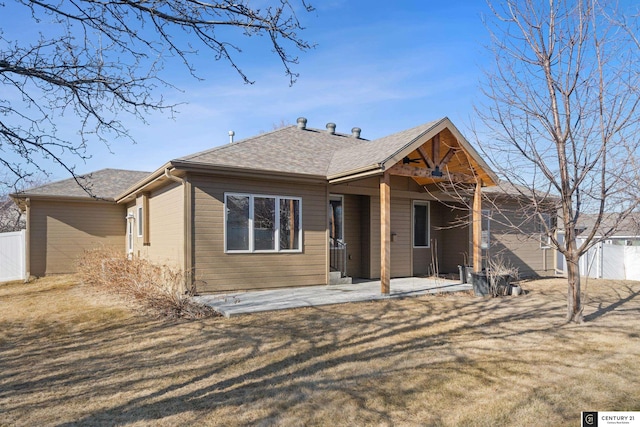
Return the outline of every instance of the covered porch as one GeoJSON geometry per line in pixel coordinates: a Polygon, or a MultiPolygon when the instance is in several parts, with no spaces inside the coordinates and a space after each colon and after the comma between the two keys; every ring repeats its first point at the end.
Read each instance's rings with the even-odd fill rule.
{"type": "Polygon", "coordinates": [[[331,258],[341,260],[345,274],[372,279],[380,279],[380,294],[387,295],[392,293],[391,278],[433,275],[439,272],[449,273],[459,265],[473,265],[478,271],[482,268],[481,229],[482,207],[482,187],[496,185],[497,178],[479,155],[447,118],[426,129],[418,128],[409,130],[403,135],[393,135],[391,140],[381,139],[372,143],[371,151],[380,157],[372,167],[356,169],[351,173],[330,178],[330,207],[329,242],[331,258]],[[336,226],[334,206],[339,204],[342,217],[336,226]],[[344,248],[344,257],[334,257],[336,247],[344,248]],[[395,151],[384,151],[388,147],[396,147],[395,151]],[[441,265],[446,267],[438,272],[441,265]]]}

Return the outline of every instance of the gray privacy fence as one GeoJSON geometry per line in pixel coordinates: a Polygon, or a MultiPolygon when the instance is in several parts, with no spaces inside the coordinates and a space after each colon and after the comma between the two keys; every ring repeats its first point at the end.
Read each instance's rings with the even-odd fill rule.
{"type": "Polygon", "coordinates": [[[0,233],[0,282],[16,280],[23,280],[26,278],[25,245],[25,230],[16,232],[0,233]]]}
{"type": "MultiPolygon", "coordinates": [[[[601,242],[592,247],[586,254],[581,257],[579,266],[581,275],[587,277],[620,280],[636,280],[640,281],[640,246],[629,246],[625,245],[601,242]]],[[[558,253],[558,270],[567,275],[566,263],[563,256],[558,253]]],[[[577,239],[578,246],[582,243],[583,239],[577,239]]]]}

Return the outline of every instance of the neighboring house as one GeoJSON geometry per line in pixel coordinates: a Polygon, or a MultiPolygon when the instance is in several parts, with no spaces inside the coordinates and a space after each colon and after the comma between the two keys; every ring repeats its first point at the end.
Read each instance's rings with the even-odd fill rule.
{"type": "MultiPolygon", "coordinates": [[[[579,267],[582,276],[620,280],[640,280],[640,215],[633,213],[621,219],[617,213],[606,213],[594,235],[594,244],[580,259],[579,267]]],[[[593,214],[581,214],[578,221],[576,242],[579,246],[583,244],[595,227],[597,215],[593,214]]],[[[558,252],[556,257],[558,274],[567,275],[566,263],[563,255],[558,252]]],[[[562,229],[559,233],[560,240],[564,235],[562,229]]]]}
{"type": "MultiPolygon", "coordinates": [[[[604,243],[608,244],[624,246],[640,246],[640,216],[634,213],[630,214],[624,218],[620,219],[618,214],[609,213],[604,215],[595,238],[600,239],[604,238],[604,243]]],[[[581,214],[578,223],[578,231],[577,238],[581,239],[585,239],[594,228],[597,216],[594,214],[581,214]]]]}
{"type": "MultiPolygon", "coordinates": [[[[357,127],[349,134],[337,133],[331,122],[325,130],[308,128],[303,117],[294,125],[170,161],[151,174],[132,173],[129,185],[101,202],[83,199],[86,205],[102,204],[113,223],[112,244],[120,243],[131,257],[141,257],[180,268],[186,272],[186,286],[195,283],[198,292],[204,292],[314,285],[331,283],[336,270],[349,277],[381,280],[382,292],[388,292],[389,278],[454,272],[470,258],[481,266],[480,240],[481,189],[497,184],[497,178],[480,156],[447,118],[432,122],[372,141],[363,140],[357,127]],[[462,201],[438,190],[437,183],[452,182],[471,189],[471,200],[462,201]]],[[[31,207],[27,222],[36,221],[33,196],[45,186],[12,196],[20,204],[31,207]]],[[[53,247],[58,236],[40,233],[38,241],[32,231],[31,244],[53,247]]],[[[541,264],[523,259],[524,274],[548,274],[541,264]]],[[[54,206],[72,217],[79,204],[61,202],[54,206]]],[[[61,268],[41,269],[42,273],[58,272],[61,268]]]]}

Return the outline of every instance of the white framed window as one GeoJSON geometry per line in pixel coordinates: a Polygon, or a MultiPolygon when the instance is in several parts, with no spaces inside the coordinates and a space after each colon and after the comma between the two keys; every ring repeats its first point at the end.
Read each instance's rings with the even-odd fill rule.
{"type": "Polygon", "coordinates": [[[413,201],[413,248],[430,248],[430,203],[427,201],[413,201]]]}
{"type": "Polygon", "coordinates": [[[143,226],[144,228],[143,221],[143,207],[138,205],[137,210],[137,236],[142,238],[143,234],[143,226]]]}
{"type": "Polygon", "coordinates": [[[302,211],[302,198],[292,197],[246,194],[231,193],[225,193],[225,218],[224,227],[225,253],[283,252],[301,252],[302,246],[301,215],[302,211]]]}
{"type": "Polygon", "coordinates": [[[549,234],[553,227],[552,218],[551,214],[547,213],[541,213],[536,217],[537,227],[537,231],[539,235],[540,247],[542,249],[549,249],[551,246],[551,238],[549,234]]]}

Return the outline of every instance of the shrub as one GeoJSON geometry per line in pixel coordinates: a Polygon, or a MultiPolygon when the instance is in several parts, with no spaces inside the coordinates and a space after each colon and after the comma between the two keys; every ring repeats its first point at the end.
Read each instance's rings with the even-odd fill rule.
{"type": "Polygon", "coordinates": [[[160,315],[173,318],[201,318],[219,315],[213,308],[195,302],[191,299],[189,294],[184,292],[184,275],[182,271],[166,265],[158,265],[144,259],[136,258],[130,259],[114,249],[104,248],[99,248],[85,251],[78,261],[78,273],[82,282],[101,289],[119,294],[133,299],[160,315]]]}

